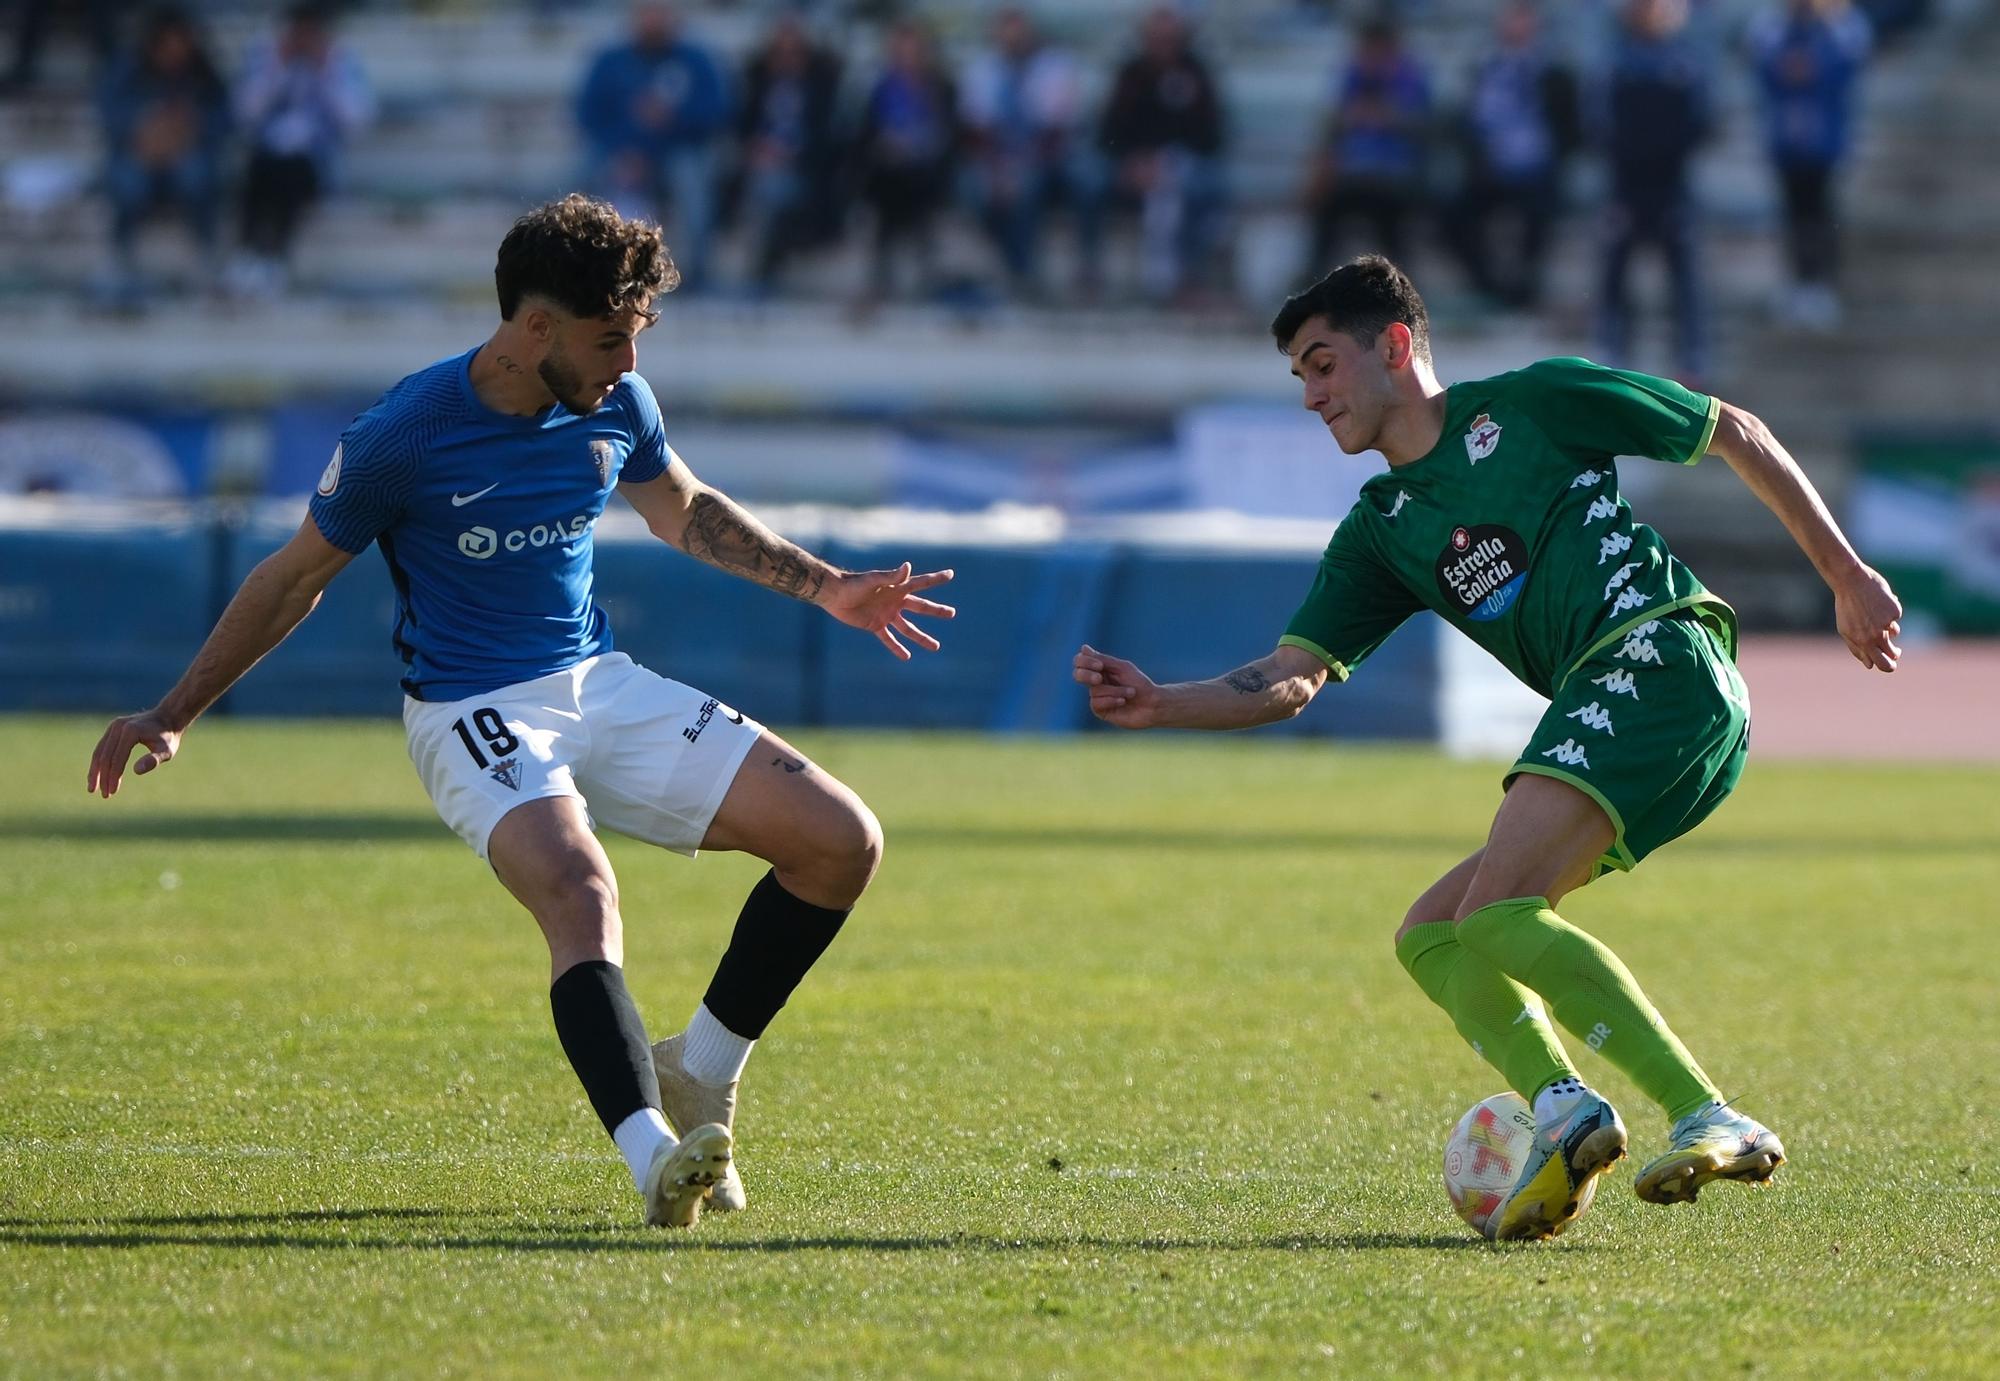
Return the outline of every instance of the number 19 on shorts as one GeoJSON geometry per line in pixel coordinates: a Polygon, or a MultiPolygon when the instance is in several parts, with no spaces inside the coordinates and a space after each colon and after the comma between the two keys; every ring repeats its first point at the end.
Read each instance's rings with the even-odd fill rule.
{"type": "Polygon", "coordinates": [[[493,765],[486,754],[489,750],[494,758],[505,758],[519,748],[519,741],[508,729],[498,712],[490,707],[482,707],[469,716],[457,720],[451,725],[478,768],[485,771],[493,765]],[[483,739],[486,752],[482,750],[479,739],[483,739]],[[473,735],[476,728],[478,739],[473,735]]]}

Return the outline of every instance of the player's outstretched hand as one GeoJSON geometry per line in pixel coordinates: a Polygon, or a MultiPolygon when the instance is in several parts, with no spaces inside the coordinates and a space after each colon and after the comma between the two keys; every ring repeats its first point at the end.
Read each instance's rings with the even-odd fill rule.
{"type": "Polygon", "coordinates": [[[955,617],[955,607],[918,597],[917,593],[952,580],[952,569],[912,575],[912,565],[906,561],[897,569],[845,573],[830,585],[821,602],[829,614],[844,623],[873,633],[895,657],[908,661],[912,654],[897,637],[898,633],[923,650],[936,651],[941,646],[937,639],[910,622],[909,615],[918,614],[947,619],[955,617]]]}
{"type": "Polygon", "coordinates": [[[149,750],[132,768],[136,774],[143,775],[172,760],[178,748],[182,732],[168,727],[156,710],[118,718],[109,725],[98,743],[91,760],[86,789],[107,799],[117,792],[133,748],[143,746],[149,750]]]}
{"type": "Polygon", "coordinates": [[[1088,688],[1092,713],[1098,718],[1117,727],[1136,729],[1154,727],[1161,702],[1158,686],[1131,662],[1102,653],[1086,644],[1082,646],[1074,659],[1073,678],[1088,688]]]}
{"type": "Polygon", "coordinates": [[[1903,652],[1895,640],[1900,634],[1900,617],[1904,609],[1887,582],[1878,572],[1864,566],[1860,575],[1835,592],[1837,627],[1851,653],[1864,666],[1892,673],[1896,668],[1903,652]]]}

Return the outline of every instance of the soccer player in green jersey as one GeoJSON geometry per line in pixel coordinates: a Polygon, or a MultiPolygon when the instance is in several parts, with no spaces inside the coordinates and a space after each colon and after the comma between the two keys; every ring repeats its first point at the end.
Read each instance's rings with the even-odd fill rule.
{"type": "Polygon", "coordinates": [[[1667,380],[1564,358],[1445,388],[1433,373],[1425,305],[1408,278],[1385,258],[1353,260],[1287,301],[1271,326],[1312,409],[1345,452],[1380,451],[1390,468],[1368,480],[1327,546],[1310,591],[1271,655],[1209,681],[1157,685],[1132,663],[1083,646],[1073,665],[1096,717],[1117,727],[1245,728],[1298,715],[1329,679],[1343,680],[1411,614],[1431,608],[1552,703],[1504,782],[1504,797],[1486,842],[1416,899],[1395,935],[1398,959],[1464,1038],[1534,1106],[1535,1151],[1492,1223],[1496,1238],[1550,1237],[1578,1215],[1586,1186],[1626,1153],[1627,1133],[1615,1109],[1580,1080],[1548,1017],[1620,1068],[1671,1120],[1669,1147],[1640,1172],[1636,1192],[1650,1203],[1688,1202],[1712,1179],[1765,1182],[1786,1157],[1776,1134],[1732,1108],[1609,948],[1556,913],[1563,896],[1610,870],[1626,870],[1709,815],[1736,784],[1747,754],[1748,696],[1735,665],[1736,617],[1631,512],[1618,491],[1614,457],[1631,455],[1689,464],[1714,451],[1782,521],[1833,591],[1839,632],[1862,667],[1894,671],[1901,606],[1883,578],[1860,560],[1795,462],[1755,415],[1667,380]]]}

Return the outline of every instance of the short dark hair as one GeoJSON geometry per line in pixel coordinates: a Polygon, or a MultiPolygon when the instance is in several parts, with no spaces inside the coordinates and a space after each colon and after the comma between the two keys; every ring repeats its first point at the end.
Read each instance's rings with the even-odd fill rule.
{"type": "Polygon", "coordinates": [[[677,287],[681,278],[656,224],[622,217],[611,204],[575,193],[536,208],[516,221],[500,245],[494,274],[502,318],[511,321],[524,296],[545,297],[576,317],[607,318],[627,310],[647,310],[652,299],[677,287]]]}
{"type": "Polygon", "coordinates": [[[1388,258],[1378,255],[1364,255],[1349,261],[1286,300],[1270,325],[1278,349],[1285,352],[1303,324],[1316,317],[1324,317],[1332,329],[1348,334],[1364,347],[1371,347],[1386,325],[1399,322],[1410,329],[1414,354],[1426,364],[1432,363],[1427,308],[1410,278],[1388,258]]]}

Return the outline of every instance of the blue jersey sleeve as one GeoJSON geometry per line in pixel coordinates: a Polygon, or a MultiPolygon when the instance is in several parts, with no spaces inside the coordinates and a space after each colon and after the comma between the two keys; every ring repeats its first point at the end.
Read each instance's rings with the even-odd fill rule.
{"type": "Polygon", "coordinates": [[[626,374],[621,386],[632,428],[632,446],[620,473],[621,482],[643,483],[659,478],[669,468],[669,455],[660,412],[655,396],[646,381],[636,373],[626,374]]]}
{"type": "Polygon", "coordinates": [[[332,544],[354,554],[362,551],[399,520],[412,492],[416,470],[416,455],[404,430],[387,424],[377,409],[356,418],[342,436],[311,500],[309,511],[321,534],[332,544]]]}

